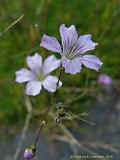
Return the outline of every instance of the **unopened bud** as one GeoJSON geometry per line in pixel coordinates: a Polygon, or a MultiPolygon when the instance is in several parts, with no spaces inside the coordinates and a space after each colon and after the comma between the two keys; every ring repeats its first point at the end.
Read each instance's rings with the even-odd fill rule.
{"type": "Polygon", "coordinates": [[[25,150],[24,154],[24,158],[27,159],[31,159],[35,156],[36,148],[35,146],[28,146],[25,150]]]}

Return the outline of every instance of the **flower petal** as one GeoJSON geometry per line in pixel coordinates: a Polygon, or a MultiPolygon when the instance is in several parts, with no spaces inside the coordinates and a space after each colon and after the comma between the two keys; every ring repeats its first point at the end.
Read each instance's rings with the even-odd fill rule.
{"type": "Polygon", "coordinates": [[[32,82],[28,82],[26,86],[26,94],[31,96],[35,96],[39,94],[41,89],[41,82],[37,81],[30,81],[32,82]]]}
{"type": "Polygon", "coordinates": [[[93,42],[91,39],[92,35],[88,34],[85,35],[81,36],[80,36],[72,50],[71,54],[69,55],[74,56],[79,55],[84,53],[90,50],[94,50],[96,45],[98,45],[98,43],[93,42]]]}
{"type": "Polygon", "coordinates": [[[49,56],[49,57],[45,59],[43,66],[43,71],[45,75],[51,72],[60,66],[60,60],[59,60],[53,55],[49,56]]]}
{"type": "Polygon", "coordinates": [[[24,68],[20,69],[20,70],[15,72],[16,76],[16,77],[15,81],[19,83],[27,82],[28,81],[35,80],[36,78],[36,77],[33,72],[32,72],[25,68],[24,68]]]}
{"type": "Polygon", "coordinates": [[[26,60],[27,62],[28,67],[35,72],[38,73],[40,72],[40,69],[42,65],[42,57],[37,53],[36,53],[32,56],[27,56],[26,60]]]}
{"type": "Polygon", "coordinates": [[[44,34],[41,41],[40,46],[45,48],[49,50],[54,52],[61,53],[61,47],[58,41],[55,37],[49,36],[44,34]]]}
{"type": "Polygon", "coordinates": [[[64,25],[66,24],[62,24],[60,27],[60,34],[62,39],[63,51],[64,54],[68,53],[69,51],[73,46],[77,40],[78,39],[78,35],[76,29],[74,25],[72,25],[68,28],[64,25]]]}
{"type": "Polygon", "coordinates": [[[62,57],[62,65],[65,69],[65,72],[68,73],[75,74],[80,72],[82,68],[81,66],[82,64],[81,60],[78,58],[72,59],[74,60],[69,60],[69,59],[63,56],[62,57]]]}
{"type": "Polygon", "coordinates": [[[86,55],[81,58],[82,59],[82,63],[87,67],[91,69],[93,69],[97,71],[99,71],[99,69],[102,65],[103,64],[97,56],[91,55],[86,55]]]}
{"type": "MultiPolygon", "coordinates": [[[[55,76],[48,76],[42,83],[45,89],[49,91],[50,92],[55,92],[56,90],[56,85],[58,81],[58,78],[55,76]]],[[[63,86],[62,85],[62,83],[60,80],[59,82],[59,87],[63,86]]]]}

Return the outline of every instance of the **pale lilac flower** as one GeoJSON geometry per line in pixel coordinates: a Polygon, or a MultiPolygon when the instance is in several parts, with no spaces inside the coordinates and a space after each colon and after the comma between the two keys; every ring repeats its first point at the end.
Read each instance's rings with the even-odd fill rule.
{"type": "Polygon", "coordinates": [[[98,83],[102,83],[106,85],[110,85],[112,82],[112,81],[111,77],[105,74],[99,74],[98,79],[98,83]]]}
{"type": "MultiPolygon", "coordinates": [[[[36,53],[32,56],[27,56],[27,59],[26,59],[28,67],[32,70],[29,70],[25,68],[20,69],[20,70],[15,72],[16,76],[16,82],[20,83],[27,82],[28,82],[26,86],[26,94],[28,95],[35,96],[39,94],[41,90],[42,86],[47,90],[50,92],[55,92],[56,90],[56,83],[58,82],[58,78],[55,76],[49,75],[50,73],[51,72],[60,66],[60,60],[56,59],[57,58],[53,55],[50,56],[46,58],[43,64],[42,63],[42,57],[37,53],[36,53]]],[[[59,82],[59,88],[62,84],[62,82],[59,82]]]]}
{"type": "Polygon", "coordinates": [[[62,45],[63,49],[61,49],[61,47],[58,41],[55,37],[48,36],[44,34],[41,41],[40,46],[41,46],[45,48],[54,52],[57,52],[61,54],[61,61],[62,65],[65,69],[65,72],[68,73],[75,74],[81,71],[82,67],[82,64],[91,69],[98,71],[100,67],[101,67],[103,63],[101,62],[97,56],[91,55],[85,55],[83,56],[84,53],[90,50],[94,50],[98,43],[93,42],[91,39],[92,36],[89,34],[84,35],[79,37],[78,36],[75,26],[73,25],[67,28],[63,23],[60,27],[60,33],[62,41],[62,45]]]}

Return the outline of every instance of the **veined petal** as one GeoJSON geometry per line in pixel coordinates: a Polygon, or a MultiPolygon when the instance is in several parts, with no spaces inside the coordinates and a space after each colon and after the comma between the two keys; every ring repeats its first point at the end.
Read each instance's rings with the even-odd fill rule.
{"type": "MultiPolygon", "coordinates": [[[[55,92],[56,90],[56,85],[58,81],[58,78],[55,76],[50,76],[50,75],[47,77],[46,78],[42,83],[45,89],[49,91],[50,92],[55,92]]],[[[59,87],[63,86],[62,85],[62,83],[60,80],[59,82],[59,87]]]]}
{"type": "Polygon", "coordinates": [[[61,47],[58,41],[55,37],[49,36],[44,34],[41,41],[40,46],[45,48],[49,50],[54,52],[61,53],[61,47]]]}
{"type": "Polygon", "coordinates": [[[53,55],[49,56],[49,57],[45,59],[43,66],[43,71],[45,75],[51,72],[56,69],[60,66],[60,60],[59,60],[53,55]]]}
{"type": "Polygon", "coordinates": [[[28,81],[35,80],[36,78],[36,77],[33,72],[32,72],[25,68],[24,68],[20,69],[20,70],[15,72],[16,76],[16,77],[15,81],[19,83],[27,82],[28,81]]]}
{"type": "Polygon", "coordinates": [[[69,60],[69,59],[63,56],[62,55],[62,59],[61,62],[62,60],[62,65],[65,69],[65,72],[68,73],[75,74],[80,72],[82,68],[81,64],[82,66],[82,64],[81,60],[78,58],[72,59],[74,60],[69,60]]]}
{"type": "Polygon", "coordinates": [[[26,60],[27,62],[28,67],[36,73],[39,73],[40,71],[40,69],[42,65],[42,57],[37,53],[36,53],[32,56],[27,56],[26,60]]]}
{"type": "Polygon", "coordinates": [[[88,34],[85,35],[81,36],[80,36],[72,50],[71,54],[70,55],[71,57],[82,54],[90,50],[94,50],[97,44],[98,46],[98,43],[93,42],[91,39],[92,35],[88,34]]]}
{"type": "Polygon", "coordinates": [[[63,51],[64,54],[69,52],[69,51],[73,46],[77,40],[78,39],[78,35],[76,29],[74,25],[72,25],[68,28],[64,25],[66,24],[62,24],[60,27],[60,34],[62,39],[63,51]]]}
{"type": "Polygon", "coordinates": [[[87,67],[91,69],[93,69],[97,71],[99,71],[99,69],[102,65],[103,64],[97,56],[91,55],[86,55],[81,58],[82,59],[82,63],[87,67]]]}
{"type": "Polygon", "coordinates": [[[31,96],[35,96],[39,94],[41,89],[41,82],[37,81],[31,81],[27,83],[26,88],[26,94],[31,96]]]}

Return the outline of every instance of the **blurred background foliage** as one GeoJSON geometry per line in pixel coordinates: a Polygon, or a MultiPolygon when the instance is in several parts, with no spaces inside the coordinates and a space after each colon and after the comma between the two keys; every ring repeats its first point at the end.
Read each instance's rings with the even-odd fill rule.
{"type": "MultiPolygon", "coordinates": [[[[18,84],[14,81],[15,79],[15,71],[21,68],[26,67],[26,56],[31,55],[37,52],[45,58],[52,53],[40,47],[40,43],[43,33],[57,37],[60,41],[59,26],[64,23],[69,27],[73,23],[76,27],[79,35],[89,33],[93,35],[93,40],[99,43],[95,50],[90,52],[91,53],[97,55],[102,61],[104,63],[100,71],[100,72],[105,73],[112,77],[113,80],[119,80],[120,76],[120,19],[119,21],[120,13],[120,0],[11,0],[1,0],[0,3],[0,68],[0,126],[5,124],[8,126],[12,125],[17,126],[23,125],[26,113],[25,103],[25,99],[24,84],[18,84]],[[22,19],[7,31],[5,29],[9,26],[15,21],[22,15],[25,15],[22,19]]],[[[62,74],[63,87],[57,92],[57,100],[65,104],[70,104],[71,110],[77,114],[82,112],[86,112],[91,108],[89,104],[95,99],[99,97],[100,86],[97,82],[98,74],[96,71],[87,69],[88,68],[83,67],[81,73],[74,75],[66,74],[62,74]]],[[[30,97],[34,108],[39,110],[46,109],[50,104],[50,94],[43,89],[40,94],[36,97],[30,97]]],[[[58,70],[57,70],[52,74],[58,74],[58,70]]],[[[55,55],[59,58],[59,54],[55,53],[55,55]]],[[[37,118],[42,120],[42,117],[37,118]]],[[[35,118],[33,121],[37,121],[35,118]]]]}

